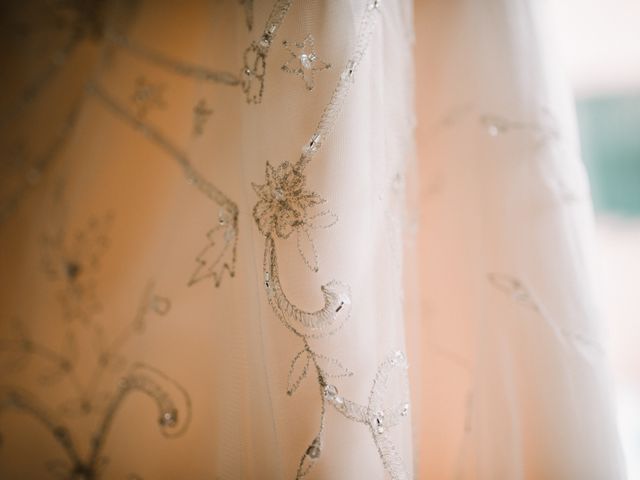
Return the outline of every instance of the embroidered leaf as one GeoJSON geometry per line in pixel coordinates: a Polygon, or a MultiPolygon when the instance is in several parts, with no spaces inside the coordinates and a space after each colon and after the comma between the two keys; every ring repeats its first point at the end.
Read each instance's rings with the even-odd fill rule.
{"type": "Polygon", "coordinates": [[[318,256],[316,248],[308,229],[304,228],[297,231],[297,246],[301,256],[305,263],[312,271],[317,272],[319,268],[318,265],[318,256]]]}
{"type": "Polygon", "coordinates": [[[307,375],[310,361],[310,356],[308,350],[301,350],[294,358],[291,363],[288,376],[288,380],[287,395],[293,395],[307,375]]]}
{"type": "Polygon", "coordinates": [[[236,234],[234,224],[230,222],[225,222],[211,229],[207,234],[208,242],[195,259],[198,265],[192,275],[188,285],[190,286],[206,278],[213,277],[215,286],[219,286],[225,269],[233,277],[235,265],[235,248],[236,234]]]}
{"type": "Polygon", "coordinates": [[[317,229],[324,229],[329,228],[335,224],[338,220],[338,216],[330,210],[326,210],[319,213],[309,217],[306,223],[310,228],[317,229]]]}
{"type": "Polygon", "coordinates": [[[314,358],[318,365],[324,377],[331,377],[335,378],[340,377],[347,377],[353,375],[353,372],[348,369],[342,365],[339,361],[333,358],[318,354],[313,353],[314,358]]]}

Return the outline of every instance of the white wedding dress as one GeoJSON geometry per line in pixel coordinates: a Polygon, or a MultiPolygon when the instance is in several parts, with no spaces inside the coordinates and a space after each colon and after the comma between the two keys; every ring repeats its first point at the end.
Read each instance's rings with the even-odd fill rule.
{"type": "Polygon", "coordinates": [[[611,403],[593,279],[589,190],[577,151],[570,99],[560,83],[539,1],[288,0],[155,2],[121,0],[109,2],[32,2],[4,7],[4,87],[0,109],[2,159],[0,266],[2,273],[0,339],[0,478],[145,479],[547,479],[612,480],[625,478],[611,403]]]}

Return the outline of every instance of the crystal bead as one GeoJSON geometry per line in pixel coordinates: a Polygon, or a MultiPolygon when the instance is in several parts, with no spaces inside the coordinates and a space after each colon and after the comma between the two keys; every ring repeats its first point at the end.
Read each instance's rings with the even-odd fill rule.
{"type": "Polygon", "coordinates": [[[261,38],[259,42],[260,47],[265,48],[269,47],[271,43],[270,35],[264,34],[261,38]]]}
{"type": "Polygon", "coordinates": [[[353,76],[355,69],[356,64],[353,60],[349,60],[341,76],[341,78],[345,80],[349,79],[353,76]]]}
{"type": "Polygon", "coordinates": [[[228,215],[225,209],[220,209],[218,213],[218,221],[220,225],[224,225],[226,223],[228,215]]]}
{"type": "Polygon", "coordinates": [[[374,424],[375,430],[378,434],[382,434],[385,431],[383,423],[384,419],[384,412],[380,411],[379,411],[376,415],[374,419],[374,424]]]}
{"type": "Polygon", "coordinates": [[[319,457],[321,453],[321,443],[319,437],[316,437],[308,448],[306,452],[307,456],[311,458],[315,459],[319,457]]]}
{"type": "Polygon", "coordinates": [[[306,454],[311,458],[315,459],[319,457],[321,452],[320,448],[314,445],[312,445],[308,447],[306,454]]]}
{"type": "Polygon", "coordinates": [[[324,386],[324,395],[328,400],[333,401],[338,395],[338,389],[333,385],[329,384],[324,386]]]}
{"type": "Polygon", "coordinates": [[[338,406],[342,406],[344,405],[344,401],[342,397],[340,396],[336,396],[334,399],[334,404],[336,404],[338,406]]]}
{"type": "Polygon", "coordinates": [[[269,272],[265,272],[264,275],[264,284],[268,291],[269,290],[271,289],[270,277],[270,273],[269,272]]]}
{"type": "Polygon", "coordinates": [[[169,299],[156,295],[154,295],[151,301],[151,309],[155,312],[161,315],[166,314],[169,310],[171,305],[169,299]]]}
{"type": "Polygon", "coordinates": [[[338,304],[335,311],[337,313],[341,311],[345,306],[350,305],[351,301],[349,297],[345,294],[341,294],[343,295],[340,295],[338,304]]]}
{"type": "Polygon", "coordinates": [[[395,365],[404,361],[406,359],[405,358],[404,354],[400,351],[396,351],[393,356],[391,360],[391,362],[394,366],[395,365]]]}
{"type": "Polygon", "coordinates": [[[407,415],[409,411],[409,405],[410,404],[406,403],[402,406],[401,413],[400,411],[401,416],[407,416],[407,415]]]}
{"type": "Polygon", "coordinates": [[[173,410],[167,411],[163,413],[159,421],[160,425],[165,426],[170,426],[170,427],[175,425],[177,421],[177,412],[174,408],[173,410]]]}
{"type": "Polygon", "coordinates": [[[380,5],[380,0],[373,0],[371,4],[370,3],[370,8],[371,10],[375,9],[379,9],[380,5]]]}
{"type": "Polygon", "coordinates": [[[313,53],[302,53],[299,58],[302,65],[305,69],[310,69],[313,67],[313,63],[317,58],[317,56],[313,53]]]}

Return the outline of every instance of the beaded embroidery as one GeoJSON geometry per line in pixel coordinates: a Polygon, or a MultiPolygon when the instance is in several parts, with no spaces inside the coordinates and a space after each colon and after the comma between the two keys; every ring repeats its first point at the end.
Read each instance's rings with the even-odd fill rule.
{"type": "Polygon", "coordinates": [[[101,217],[92,218],[84,229],[77,230],[71,238],[65,238],[63,231],[58,232],[55,236],[43,236],[44,255],[43,260],[43,266],[50,279],[61,286],[58,296],[66,319],[88,322],[91,316],[99,312],[101,308],[95,290],[97,281],[96,277],[100,266],[100,260],[108,246],[108,231],[113,219],[111,213],[101,217]]]}
{"type": "Polygon", "coordinates": [[[230,276],[234,276],[236,260],[236,250],[238,234],[238,206],[194,168],[188,156],[177,147],[163,134],[150,124],[136,117],[97,84],[89,84],[88,91],[116,116],[143,134],[166,152],[178,165],[182,170],[187,182],[194,186],[221,209],[216,220],[217,225],[210,230],[207,239],[207,243],[195,260],[198,265],[188,284],[192,285],[204,278],[213,278],[216,286],[219,285],[224,271],[228,271],[230,276]]]}
{"type": "MultiPolygon", "coordinates": [[[[12,386],[0,386],[0,414],[9,409],[17,410],[31,417],[47,429],[62,448],[66,458],[47,461],[45,465],[50,474],[57,478],[100,478],[109,460],[102,452],[116,415],[124,405],[123,401],[132,393],[140,392],[150,397],[156,403],[158,410],[158,422],[162,435],[169,438],[178,437],[186,431],[191,421],[191,399],[184,388],[160,370],[140,362],[131,363],[126,372],[114,386],[105,385],[105,376],[108,370],[126,369],[128,362],[118,352],[132,335],[143,333],[149,316],[153,314],[164,316],[172,306],[169,299],[156,294],[153,282],[149,282],[144,290],[140,303],[131,323],[108,343],[101,346],[96,350],[96,365],[87,382],[82,382],[76,370],[76,365],[82,360],[77,358],[76,339],[73,331],[67,328],[63,348],[59,351],[35,340],[21,322],[14,322],[15,338],[0,339],[0,353],[4,355],[11,352],[20,355],[20,366],[14,361],[14,368],[23,368],[28,361],[37,358],[51,367],[44,369],[40,375],[41,383],[45,385],[66,380],[76,396],[64,402],[56,409],[28,391],[12,386]],[[80,451],[65,417],[87,416],[95,413],[97,422],[87,453],[80,451]],[[175,397],[180,399],[185,408],[179,408],[175,397]]],[[[99,324],[94,324],[94,332],[103,340],[99,324]]]]}
{"type": "MultiPolygon", "coordinates": [[[[289,300],[281,287],[276,250],[276,239],[285,239],[295,232],[298,236],[298,245],[305,262],[317,272],[317,255],[313,246],[314,263],[309,262],[300,246],[300,237],[311,239],[309,227],[318,216],[332,219],[331,226],[337,218],[329,212],[322,212],[316,216],[312,215],[312,209],[326,201],[317,194],[307,189],[305,169],[331,131],[353,81],[354,74],[362,59],[372,33],[380,2],[373,0],[367,4],[353,52],[345,66],[327,106],[323,111],[316,130],[304,146],[300,158],[294,164],[286,161],[275,167],[267,162],[264,184],[252,184],[258,198],[253,210],[253,215],[257,228],[265,238],[265,251],[263,268],[265,292],[273,311],[286,328],[302,340],[302,348],[291,361],[287,379],[287,395],[294,395],[311,370],[315,373],[321,401],[318,431],[301,456],[295,479],[304,478],[321,457],[327,405],[331,405],[346,418],[368,426],[385,469],[393,480],[403,480],[409,478],[402,460],[387,434],[388,429],[396,425],[408,412],[408,381],[406,377],[406,360],[402,352],[396,352],[379,366],[371,391],[368,403],[365,407],[338,394],[338,387],[328,382],[329,378],[347,377],[354,374],[337,360],[318,353],[312,348],[310,340],[334,334],[349,317],[351,310],[351,294],[348,286],[334,280],[321,286],[323,302],[319,309],[312,311],[303,310],[289,300]],[[402,401],[393,408],[384,408],[384,401],[388,394],[391,375],[397,370],[400,375],[402,401]]],[[[289,52],[303,65],[299,54],[312,52],[312,43],[310,51],[304,50],[305,45],[300,46],[301,52],[289,52]]],[[[306,58],[310,66],[319,61],[313,52],[314,59],[306,58]]],[[[298,73],[289,64],[283,69],[298,73]]]]}
{"type": "Polygon", "coordinates": [[[317,55],[315,50],[313,37],[309,35],[300,43],[290,43],[285,40],[283,44],[290,54],[291,58],[281,67],[283,71],[296,75],[302,78],[308,90],[313,90],[315,83],[314,79],[315,73],[330,68],[331,65],[320,60],[317,55]]]}

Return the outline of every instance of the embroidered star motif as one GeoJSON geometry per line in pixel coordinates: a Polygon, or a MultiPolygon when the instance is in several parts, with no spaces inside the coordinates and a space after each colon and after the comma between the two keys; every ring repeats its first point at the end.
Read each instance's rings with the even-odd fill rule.
{"type": "Polygon", "coordinates": [[[309,35],[300,43],[290,43],[285,40],[283,44],[292,57],[281,67],[283,71],[294,74],[303,78],[307,89],[312,90],[315,85],[315,72],[325,70],[331,67],[330,63],[326,63],[319,59],[315,50],[313,37],[309,35]]]}

